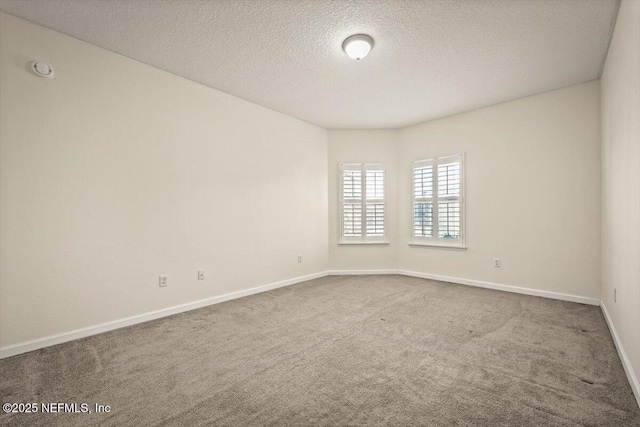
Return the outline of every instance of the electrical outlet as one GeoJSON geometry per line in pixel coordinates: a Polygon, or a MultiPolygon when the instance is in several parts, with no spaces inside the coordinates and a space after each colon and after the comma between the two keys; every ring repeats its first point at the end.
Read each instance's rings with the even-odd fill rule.
{"type": "Polygon", "coordinates": [[[493,261],[493,267],[496,268],[501,268],[501,259],[499,258],[494,258],[493,261]]]}
{"type": "Polygon", "coordinates": [[[166,275],[163,275],[159,276],[159,285],[160,287],[164,287],[168,286],[168,276],[166,275]]]}
{"type": "Polygon", "coordinates": [[[204,270],[198,270],[198,280],[205,280],[205,274],[204,270]]]}
{"type": "Polygon", "coordinates": [[[302,263],[303,262],[302,259],[302,255],[298,255],[298,263],[302,263]]]}

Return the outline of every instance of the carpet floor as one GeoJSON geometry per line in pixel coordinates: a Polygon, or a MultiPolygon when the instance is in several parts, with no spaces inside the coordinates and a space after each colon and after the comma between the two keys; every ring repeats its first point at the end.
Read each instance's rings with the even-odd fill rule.
{"type": "Polygon", "coordinates": [[[129,426],[342,426],[640,426],[640,413],[599,307],[413,278],[394,276],[339,276],[327,277],[58,345],[0,361],[1,402],[67,402],[110,405],[110,413],[72,413],[0,414],[0,425],[129,426]]]}

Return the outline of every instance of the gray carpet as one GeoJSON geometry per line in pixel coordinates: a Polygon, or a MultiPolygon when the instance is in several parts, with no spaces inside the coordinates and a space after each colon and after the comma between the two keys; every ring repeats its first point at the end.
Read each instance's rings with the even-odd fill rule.
{"type": "Polygon", "coordinates": [[[112,409],[110,414],[0,414],[0,425],[194,426],[199,425],[251,426],[417,425],[440,426],[640,426],[640,411],[634,399],[600,309],[596,307],[401,276],[341,276],[323,278],[52,347],[0,361],[1,402],[68,402],[109,404],[112,409]]]}

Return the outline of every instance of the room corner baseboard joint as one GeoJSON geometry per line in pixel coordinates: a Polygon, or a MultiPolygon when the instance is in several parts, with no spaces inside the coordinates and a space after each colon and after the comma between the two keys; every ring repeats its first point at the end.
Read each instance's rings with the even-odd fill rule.
{"type": "Polygon", "coordinates": [[[398,269],[369,269],[365,270],[329,270],[327,275],[382,275],[399,274],[398,269]]]}

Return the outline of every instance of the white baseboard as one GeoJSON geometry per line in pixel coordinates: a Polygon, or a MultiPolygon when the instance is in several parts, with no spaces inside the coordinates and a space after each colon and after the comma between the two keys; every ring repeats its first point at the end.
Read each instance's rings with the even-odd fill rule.
{"type": "Polygon", "coordinates": [[[407,276],[423,278],[440,281],[460,284],[491,289],[514,293],[536,296],[597,306],[600,305],[600,300],[596,298],[592,298],[581,296],[554,292],[520,287],[514,286],[461,278],[404,270],[399,270],[398,274],[407,276]]]}
{"type": "Polygon", "coordinates": [[[377,270],[331,270],[327,273],[330,275],[380,275],[399,274],[397,269],[379,269],[377,270]]]}
{"type": "Polygon", "coordinates": [[[9,357],[54,345],[129,326],[172,315],[223,302],[295,284],[318,278],[327,276],[327,271],[320,272],[243,290],[205,299],[125,318],[92,326],[11,345],[0,348],[0,360],[9,357]]]}
{"type": "Polygon", "coordinates": [[[581,296],[541,290],[494,283],[448,276],[404,270],[390,269],[382,270],[329,270],[328,275],[356,275],[397,274],[406,276],[422,278],[446,282],[466,285],[522,294],[542,297],[585,304],[599,306],[601,301],[597,298],[592,298],[581,296]]]}
{"type": "Polygon", "coordinates": [[[390,269],[374,269],[372,270],[333,270],[320,272],[218,296],[142,314],[50,336],[6,346],[0,348],[0,359],[89,336],[140,323],[235,299],[302,282],[330,275],[384,275],[395,274],[474,286],[504,291],[594,305],[601,304],[598,299],[572,295],[479,281],[404,270],[390,269]]]}
{"type": "Polygon", "coordinates": [[[613,339],[616,348],[629,382],[634,394],[639,407],[640,407],[640,381],[635,373],[617,332],[610,316],[603,301],[600,306],[613,339]]]}

